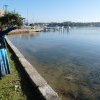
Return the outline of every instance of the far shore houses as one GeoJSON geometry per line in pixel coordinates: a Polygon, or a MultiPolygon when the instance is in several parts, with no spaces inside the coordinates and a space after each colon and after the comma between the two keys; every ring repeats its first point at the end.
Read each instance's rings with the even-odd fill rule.
{"type": "Polygon", "coordinates": [[[5,13],[5,11],[4,10],[0,10],[0,17],[2,17],[5,13]]]}

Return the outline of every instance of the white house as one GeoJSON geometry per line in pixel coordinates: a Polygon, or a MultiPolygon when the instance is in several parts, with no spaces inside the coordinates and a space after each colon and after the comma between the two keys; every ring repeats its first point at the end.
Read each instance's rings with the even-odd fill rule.
{"type": "Polygon", "coordinates": [[[0,17],[4,15],[5,13],[5,11],[4,10],[0,10],[0,17]]]}

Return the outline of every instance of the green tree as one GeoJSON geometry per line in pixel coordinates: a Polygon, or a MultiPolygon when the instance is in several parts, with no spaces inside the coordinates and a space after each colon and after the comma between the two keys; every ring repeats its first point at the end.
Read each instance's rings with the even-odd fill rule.
{"type": "Polygon", "coordinates": [[[5,14],[5,15],[1,17],[0,18],[0,24],[6,26],[16,25],[19,26],[23,25],[23,21],[24,17],[23,19],[20,14],[13,12],[8,12],[6,13],[5,14]]]}

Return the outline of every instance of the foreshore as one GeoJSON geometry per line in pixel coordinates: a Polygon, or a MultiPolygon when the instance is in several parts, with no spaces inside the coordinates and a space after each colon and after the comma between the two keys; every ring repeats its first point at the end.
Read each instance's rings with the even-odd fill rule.
{"type": "MultiPolygon", "coordinates": [[[[26,80],[28,79],[29,81],[30,79],[30,82],[33,87],[31,89],[37,92],[35,94],[37,96],[35,96],[34,100],[61,100],[57,93],[52,89],[46,81],[37,71],[34,66],[31,65],[21,53],[11,42],[6,36],[6,40],[9,48],[12,52],[14,57],[14,59],[15,57],[18,62],[15,64],[20,65],[18,64],[22,65],[20,67],[21,70],[19,70],[23,73],[25,73],[24,78],[26,74],[27,79],[26,80]]],[[[32,93],[34,94],[34,92],[30,92],[32,93]]],[[[30,100],[34,99],[33,98],[32,99],[28,99],[30,100]]],[[[19,68],[18,65],[17,67],[19,68]]],[[[23,77],[22,79],[24,79],[23,77]]]]}
{"type": "Polygon", "coordinates": [[[43,31],[43,29],[17,29],[12,31],[8,34],[17,34],[26,33],[30,33],[39,32],[43,31]]]}

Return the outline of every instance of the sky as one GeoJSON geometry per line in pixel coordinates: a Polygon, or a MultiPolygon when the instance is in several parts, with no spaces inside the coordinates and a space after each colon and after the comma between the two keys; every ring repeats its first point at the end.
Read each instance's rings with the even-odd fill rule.
{"type": "Polygon", "coordinates": [[[29,20],[28,21],[33,23],[36,22],[62,22],[66,21],[79,22],[100,22],[100,0],[0,0],[0,9],[3,9],[4,7],[4,5],[8,5],[7,8],[9,11],[13,11],[14,10],[18,12],[20,14],[25,18],[29,20]]]}

